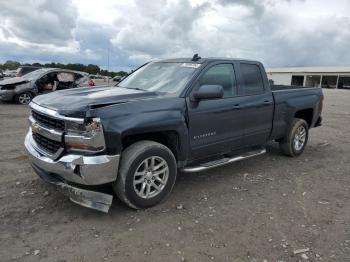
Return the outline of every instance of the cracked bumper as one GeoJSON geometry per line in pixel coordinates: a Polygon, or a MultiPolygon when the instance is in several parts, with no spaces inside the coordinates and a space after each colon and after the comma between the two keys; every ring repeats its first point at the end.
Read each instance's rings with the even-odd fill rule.
{"type": "Polygon", "coordinates": [[[64,190],[72,201],[83,206],[99,210],[107,213],[110,205],[111,205],[113,196],[99,192],[84,189],[80,187],[95,185],[100,185],[116,181],[120,155],[109,155],[87,156],[71,154],[64,155],[56,160],[53,160],[37,151],[35,141],[33,141],[31,132],[28,132],[25,139],[25,147],[27,151],[31,165],[37,174],[45,181],[58,186],[64,190]],[[70,185],[69,182],[77,184],[77,186],[70,185]]]}
{"type": "Polygon", "coordinates": [[[12,90],[0,90],[0,100],[3,101],[12,101],[15,95],[15,92],[12,90]]]}
{"type": "Polygon", "coordinates": [[[75,183],[85,185],[99,185],[115,181],[117,177],[119,161],[120,155],[109,155],[87,156],[72,154],[64,155],[58,159],[54,160],[40,153],[36,148],[35,140],[34,142],[31,134],[29,131],[25,139],[25,146],[31,163],[49,173],[53,173],[58,175],[63,179],[75,183]]]}
{"type": "Polygon", "coordinates": [[[71,201],[82,206],[100,211],[106,213],[108,212],[110,207],[112,203],[113,197],[112,195],[96,191],[89,190],[81,188],[68,184],[55,175],[46,172],[33,164],[32,165],[33,169],[38,175],[41,178],[46,182],[55,186],[65,195],[68,196],[71,201]]]}

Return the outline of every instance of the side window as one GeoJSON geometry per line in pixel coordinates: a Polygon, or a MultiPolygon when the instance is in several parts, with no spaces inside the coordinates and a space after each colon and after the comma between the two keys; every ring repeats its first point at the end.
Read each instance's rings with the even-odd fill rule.
{"type": "Polygon", "coordinates": [[[236,95],[236,81],[232,64],[219,64],[213,66],[204,73],[201,77],[198,84],[198,88],[203,85],[220,85],[223,87],[224,91],[224,97],[231,97],[236,95]]]}
{"type": "Polygon", "coordinates": [[[264,92],[264,87],[263,80],[259,66],[254,64],[247,64],[242,63],[240,66],[241,71],[244,90],[244,91],[246,95],[259,94],[264,92]]]}
{"type": "Polygon", "coordinates": [[[74,74],[69,72],[62,72],[58,74],[57,73],[57,77],[60,82],[73,82],[74,80],[74,74]]]}
{"type": "Polygon", "coordinates": [[[83,75],[75,73],[74,76],[74,80],[76,81],[84,77],[83,75]]]}

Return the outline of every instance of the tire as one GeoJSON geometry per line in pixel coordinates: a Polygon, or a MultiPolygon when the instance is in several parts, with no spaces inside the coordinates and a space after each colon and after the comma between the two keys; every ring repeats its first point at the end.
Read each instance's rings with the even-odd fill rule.
{"type": "Polygon", "coordinates": [[[116,182],[113,183],[113,188],[118,198],[128,206],[135,209],[149,208],[156,205],[166,198],[170,193],[176,181],[177,171],[176,159],[170,149],[159,143],[151,141],[139,141],[126,148],[122,153],[118,176],[116,182]],[[153,171],[146,172],[148,164],[148,170],[152,170],[152,160],[154,169],[153,171]],[[165,171],[157,176],[155,175],[162,171],[165,171]],[[158,192],[155,186],[154,185],[158,186],[158,192]],[[163,166],[159,167],[163,162],[163,166]]]}
{"type": "Polygon", "coordinates": [[[19,104],[25,105],[29,104],[33,97],[32,93],[28,92],[24,92],[24,93],[19,94],[15,96],[15,102],[19,104]]]}
{"type": "Polygon", "coordinates": [[[292,124],[287,132],[287,134],[285,138],[280,142],[280,148],[283,154],[287,155],[288,156],[294,157],[298,156],[302,154],[306,146],[308,140],[309,134],[309,128],[307,123],[304,119],[295,118],[292,123],[292,124]],[[304,130],[304,136],[303,134],[302,136],[303,132],[304,130]],[[299,136],[299,140],[297,136],[299,136]],[[298,142],[295,141],[300,141],[298,142]]]}

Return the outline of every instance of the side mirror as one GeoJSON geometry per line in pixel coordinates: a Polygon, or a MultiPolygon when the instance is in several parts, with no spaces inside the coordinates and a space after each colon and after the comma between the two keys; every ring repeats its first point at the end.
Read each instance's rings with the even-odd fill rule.
{"type": "Polygon", "coordinates": [[[213,99],[222,98],[224,94],[224,91],[222,86],[220,85],[201,85],[199,89],[192,94],[192,99],[196,101],[207,99],[213,99]]]}

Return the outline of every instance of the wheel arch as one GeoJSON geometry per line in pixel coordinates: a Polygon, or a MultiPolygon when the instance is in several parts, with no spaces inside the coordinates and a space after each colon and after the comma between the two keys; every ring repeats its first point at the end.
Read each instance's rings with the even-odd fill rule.
{"type": "Polygon", "coordinates": [[[127,135],[123,137],[122,138],[122,149],[124,150],[129,146],[137,142],[144,140],[148,140],[152,141],[157,142],[167,147],[171,150],[175,157],[176,161],[180,161],[182,158],[182,152],[180,144],[180,137],[177,131],[172,130],[168,130],[166,131],[162,131],[150,132],[142,133],[127,135]]]}
{"type": "Polygon", "coordinates": [[[31,96],[31,100],[37,95],[31,90],[22,90],[24,91],[16,92],[13,96],[12,101],[17,102],[18,97],[23,94],[25,93],[29,93],[32,97],[31,96]]]}
{"type": "Polygon", "coordinates": [[[308,109],[304,109],[296,111],[294,115],[294,118],[299,118],[305,120],[307,122],[309,129],[312,125],[314,112],[313,108],[306,108],[308,109]]]}

